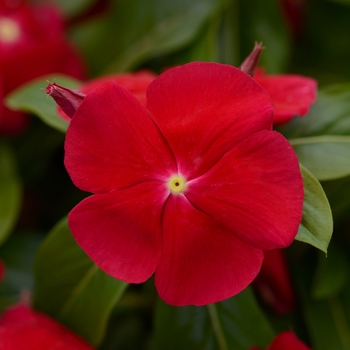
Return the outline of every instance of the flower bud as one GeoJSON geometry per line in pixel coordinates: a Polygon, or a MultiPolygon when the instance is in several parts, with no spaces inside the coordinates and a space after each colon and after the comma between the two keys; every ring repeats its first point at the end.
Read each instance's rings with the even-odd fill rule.
{"type": "Polygon", "coordinates": [[[59,85],[55,83],[49,84],[44,91],[55,100],[55,101],[62,109],[69,118],[73,117],[76,111],[84,99],[86,95],[77,90],[70,89],[59,85]]]}
{"type": "Polygon", "coordinates": [[[252,51],[244,61],[241,66],[240,69],[245,73],[251,76],[254,76],[254,74],[258,66],[258,61],[259,63],[260,56],[264,48],[261,43],[256,42],[254,47],[252,51]]]}

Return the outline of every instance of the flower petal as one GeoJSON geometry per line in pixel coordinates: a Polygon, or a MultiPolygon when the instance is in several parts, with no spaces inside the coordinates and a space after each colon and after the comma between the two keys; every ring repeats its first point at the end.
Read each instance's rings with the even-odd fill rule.
{"type": "Polygon", "coordinates": [[[230,231],[218,222],[194,208],[183,195],[171,195],[166,203],[163,216],[162,235],[162,251],[159,263],[155,275],[155,283],[160,297],[170,304],[178,306],[185,305],[202,305],[220,301],[239,293],[253,280],[260,268],[263,257],[263,252],[246,244],[238,238],[230,231]]]}
{"type": "Polygon", "coordinates": [[[189,182],[185,195],[195,207],[226,225],[239,237],[247,243],[257,248],[265,250],[289,246],[297,233],[302,216],[303,194],[303,183],[297,158],[292,148],[286,139],[276,132],[263,130],[248,137],[242,141],[222,158],[220,162],[210,171],[201,177],[189,182]]]}
{"type": "Polygon", "coordinates": [[[295,334],[291,331],[286,331],[279,334],[270,345],[267,350],[282,350],[280,349],[287,350],[312,350],[307,345],[297,338],[295,334]]]}
{"type": "Polygon", "coordinates": [[[307,114],[310,106],[316,100],[317,82],[313,79],[297,75],[265,75],[260,71],[254,78],[269,94],[275,106],[274,120],[274,124],[282,124],[287,122],[294,116],[298,115],[302,116],[307,114]]]}
{"type": "Polygon", "coordinates": [[[75,185],[81,189],[96,193],[101,193],[122,188],[151,179],[166,179],[177,170],[174,158],[168,146],[159,130],[137,99],[126,89],[114,82],[110,81],[100,86],[87,95],[76,112],[68,128],[65,145],[65,165],[75,185]]]}
{"type": "Polygon", "coordinates": [[[70,213],[68,219],[69,226],[75,239],[89,257],[105,272],[118,279],[131,283],[139,283],[148,279],[154,272],[159,260],[160,250],[161,210],[169,192],[163,182],[155,181],[149,181],[144,183],[121,190],[105,194],[100,194],[88,197],[76,206],[70,213]]]}
{"type": "Polygon", "coordinates": [[[180,173],[189,179],[200,175],[212,167],[236,143],[253,132],[264,129],[271,129],[273,108],[270,98],[265,91],[250,77],[238,69],[231,66],[214,63],[196,62],[172,69],[162,74],[151,83],[147,90],[147,107],[169,143],[177,159],[180,173]]]}

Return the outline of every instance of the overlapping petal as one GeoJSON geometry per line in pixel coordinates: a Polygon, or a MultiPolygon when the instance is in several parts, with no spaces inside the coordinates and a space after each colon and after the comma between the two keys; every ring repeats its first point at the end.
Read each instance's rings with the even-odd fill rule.
{"type": "Polygon", "coordinates": [[[171,195],[168,199],[164,209],[162,231],[162,252],[155,276],[156,287],[161,298],[171,305],[201,305],[216,302],[230,297],[240,292],[254,279],[260,268],[263,257],[263,252],[250,246],[238,238],[229,230],[218,222],[194,208],[183,195],[171,195]]]}
{"type": "Polygon", "coordinates": [[[303,192],[303,185],[297,158],[292,148],[285,138],[276,132],[264,130],[244,139],[222,158],[220,162],[206,174],[190,182],[185,195],[195,207],[229,227],[237,236],[247,243],[257,248],[266,250],[290,245],[297,233],[302,214],[303,192]]]}
{"type": "Polygon", "coordinates": [[[44,314],[30,309],[24,305],[17,305],[6,310],[2,315],[0,319],[0,350],[21,350],[19,349],[32,350],[93,350],[93,348],[82,339],[65,327],[48,316],[44,314]]]}
{"type": "Polygon", "coordinates": [[[68,219],[69,225],[77,242],[94,262],[104,271],[114,277],[130,283],[140,283],[148,279],[154,272],[158,263],[161,250],[161,215],[163,205],[168,195],[168,190],[162,181],[149,181],[144,183],[121,190],[105,194],[90,196],[76,206],[70,213],[68,219]]]}
{"type": "Polygon", "coordinates": [[[258,275],[253,282],[254,287],[256,292],[265,303],[267,305],[272,309],[275,314],[280,315],[285,315],[292,312],[295,308],[296,304],[296,298],[292,283],[292,282],[285,255],[283,249],[273,249],[264,252],[264,260],[262,266],[258,275]]]}
{"type": "Polygon", "coordinates": [[[129,91],[116,83],[111,81],[100,86],[87,95],[75,114],[68,129],[65,145],[65,165],[75,185],[81,189],[95,193],[101,193],[122,188],[151,179],[161,179],[166,180],[169,176],[177,171],[176,163],[168,145],[157,127],[140,103],[129,91]]]}
{"type": "Polygon", "coordinates": [[[265,75],[262,70],[258,70],[257,74],[254,75],[254,79],[268,92],[275,106],[274,119],[274,124],[282,124],[288,122],[292,117],[297,115],[302,116],[307,113],[312,103],[314,103],[316,99],[317,83],[314,79],[298,75],[265,75]]]}
{"type": "Polygon", "coordinates": [[[239,141],[254,132],[264,129],[271,129],[273,108],[270,98],[265,91],[252,79],[238,69],[231,66],[212,63],[195,62],[166,71],[150,84],[147,90],[147,107],[169,143],[176,157],[180,172],[189,179],[200,175],[209,169],[228,151],[239,141]]]}

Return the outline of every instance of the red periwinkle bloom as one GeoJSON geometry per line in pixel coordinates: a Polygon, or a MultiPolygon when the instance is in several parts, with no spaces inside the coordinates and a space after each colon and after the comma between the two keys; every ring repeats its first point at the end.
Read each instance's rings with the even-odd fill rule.
{"type": "Polygon", "coordinates": [[[244,61],[241,66],[241,70],[254,78],[269,94],[274,104],[275,108],[273,121],[275,125],[287,123],[291,118],[297,115],[302,116],[308,113],[309,108],[316,101],[317,83],[315,80],[304,76],[288,74],[278,75],[266,75],[262,69],[257,69],[260,56],[264,48],[261,43],[256,43],[252,51],[244,61]]]}
{"type": "MultiPolygon", "coordinates": [[[[149,84],[156,78],[156,74],[150,71],[146,70],[142,70],[137,72],[131,73],[121,73],[109,75],[104,76],[96,78],[86,82],[80,87],[79,91],[84,94],[87,94],[100,85],[111,80],[115,81],[130,91],[140,102],[145,108],[146,104],[146,90],[149,84]]],[[[58,107],[58,112],[63,119],[70,120],[71,118],[64,113],[60,107],[58,107]]]]}
{"type": "MultiPolygon", "coordinates": [[[[84,75],[81,58],[75,50],[67,41],[64,35],[64,23],[56,8],[51,5],[42,5],[28,4],[23,1],[0,0],[0,74],[2,78],[3,92],[4,97],[13,90],[28,81],[37,77],[54,72],[67,74],[81,79],[84,75]]],[[[0,106],[0,133],[9,134],[20,131],[26,125],[26,118],[23,113],[11,111],[4,106],[0,106]]]]}
{"type": "Polygon", "coordinates": [[[317,84],[315,80],[304,76],[290,74],[272,75],[266,75],[262,69],[258,69],[253,77],[269,94],[274,104],[275,108],[274,118],[273,121],[275,125],[278,125],[286,123],[293,117],[297,115],[302,116],[307,114],[311,105],[315,102],[316,98],[317,84]]]}
{"type": "Polygon", "coordinates": [[[60,324],[45,314],[29,309],[27,306],[19,305],[8,309],[4,312],[0,319],[0,350],[46,350],[50,349],[61,350],[93,350],[93,348],[82,339],[60,324]]]}
{"type": "Polygon", "coordinates": [[[264,302],[269,305],[276,314],[283,315],[291,312],[294,310],[296,303],[295,295],[286,259],[283,250],[279,249],[273,249],[264,252],[264,260],[260,271],[253,283],[255,289],[264,302]]]}
{"type": "Polygon", "coordinates": [[[147,109],[126,89],[114,82],[109,82],[99,86],[86,96],[75,113],[68,128],[65,145],[65,165],[73,181],[80,189],[94,193],[76,206],[69,214],[69,226],[79,245],[101,269],[118,279],[131,283],[144,282],[155,272],[155,284],[161,298],[171,305],[202,305],[226,299],[240,292],[255,278],[261,266],[264,250],[288,246],[293,241],[301,221],[303,198],[303,185],[297,157],[285,138],[272,130],[273,107],[268,95],[251,77],[234,67],[220,64],[195,62],[168,70],[156,78],[147,88],[147,109]]]}
{"type": "MultiPolygon", "coordinates": [[[[293,332],[289,331],[285,331],[285,332],[280,333],[268,347],[266,350],[312,350],[300,340],[299,340],[293,332]]],[[[252,350],[260,350],[259,348],[255,347],[250,349],[252,350]]]]}

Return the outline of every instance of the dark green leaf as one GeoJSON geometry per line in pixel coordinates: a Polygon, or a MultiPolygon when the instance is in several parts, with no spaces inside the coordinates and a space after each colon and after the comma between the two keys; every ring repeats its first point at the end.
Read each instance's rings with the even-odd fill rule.
{"type": "Polygon", "coordinates": [[[50,75],[33,80],[23,85],[17,90],[11,93],[6,99],[6,104],[11,108],[35,114],[45,123],[54,128],[62,132],[66,132],[69,122],[60,117],[57,112],[57,106],[53,99],[45,94],[44,88],[47,86],[47,81],[56,83],[69,88],[76,89],[82,83],[77,80],[70,77],[59,74],[50,75]]]}
{"type": "Polygon", "coordinates": [[[33,298],[35,307],[51,315],[85,338],[94,345],[98,345],[103,339],[109,317],[113,307],[120,297],[128,284],[110,277],[98,268],[86,255],[77,244],[71,234],[67,224],[67,220],[63,218],[52,230],[39,249],[35,262],[35,288],[33,298]]]}
{"type": "Polygon", "coordinates": [[[346,254],[341,251],[335,244],[331,244],[326,258],[323,254],[319,254],[317,271],[314,280],[312,292],[313,296],[318,299],[332,297],[336,295],[345,285],[348,281],[350,268],[349,262],[346,254]]]}
{"type": "Polygon", "coordinates": [[[58,8],[63,12],[64,16],[64,17],[69,18],[73,17],[81,13],[85,10],[92,6],[93,3],[97,1],[98,0],[73,0],[75,1],[69,0],[52,0],[50,1],[56,3],[58,8]]]}
{"type": "Polygon", "coordinates": [[[329,0],[329,1],[345,5],[350,5],[350,0],[329,0]]]}
{"type": "Polygon", "coordinates": [[[0,284],[0,313],[6,308],[18,302],[23,292],[31,292],[33,285],[33,263],[35,254],[42,239],[42,236],[35,234],[17,234],[11,236],[0,249],[0,256],[5,265],[5,275],[4,279],[0,284]]]}
{"type": "Polygon", "coordinates": [[[332,180],[350,175],[350,136],[335,136],[326,135],[322,136],[307,137],[289,140],[297,154],[300,163],[304,164],[311,173],[319,180],[332,180]]]}
{"type": "Polygon", "coordinates": [[[17,220],[22,200],[22,185],[17,173],[15,159],[9,146],[4,142],[0,142],[0,214],[0,245],[3,243],[11,232],[17,220]]]}
{"type": "Polygon", "coordinates": [[[298,273],[298,280],[303,307],[302,308],[312,344],[312,349],[317,350],[345,350],[350,349],[350,331],[349,327],[350,315],[350,287],[349,283],[342,293],[326,299],[313,299],[308,291],[311,278],[310,274],[298,273]]]}
{"type": "Polygon", "coordinates": [[[217,6],[221,6],[220,1],[210,0],[175,1],[167,0],[151,0],[147,1],[137,0],[121,0],[115,3],[109,13],[109,17],[98,19],[81,26],[74,32],[75,37],[90,61],[90,65],[94,71],[98,73],[103,69],[105,72],[124,71],[135,68],[143,62],[159,55],[167,54],[183,47],[194,39],[203,25],[215,10],[217,6]],[[119,24],[116,29],[115,23],[119,24]]]}
{"type": "Polygon", "coordinates": [[[184,307],[173,307],[166,304],[161,301],[157,304],[155,319],[155,334],[152,343],[152,349],[183,350],[208,350],[225,349],[246,350],[254,345],[262,347],[266,347],[274,335],[273,331],[258,306],[250,288],[248,288],[238,295],[225,301],[218,303],[202,307],[196,307],[192,306],[184,307]]]}
{"type": "Polygon", "coordinates": [[[331,238],[333,230],[333,223],[331,210],[326,196],[320,184],[317,180],[306,168],[301,165],[301,170],[304,183],[304,194],[303,215],[301,224],[300,224],[298,233],[295,239],[310,244],[327,253],[327,248],[331,238]]]}
{"type": "MultiPolygon", "coordinates": [[[[266,48],[261,56],[260,65],[266,68],[268,73],[277,73],[285,70],[288,61],[290,50],[290,41],[288,37],[286,26],[279,2],[276,0],[267,0],[263,1],[257,0],[252,0],[248,1],[240,1],[240,14],[239,19],[241,34],[241,39],[242,53],[247,56],[253,48],[255,41],[261,41],[266,48]]],[[[246,58],[243,56],[240,60],[242,61],[246,58]]]]}

